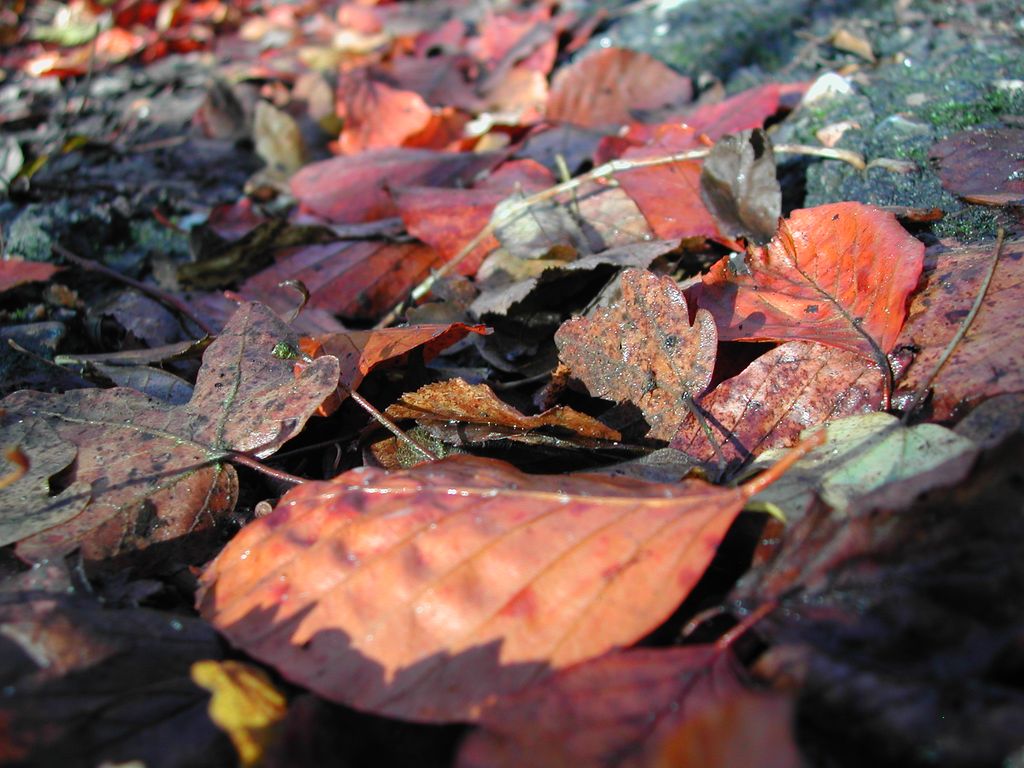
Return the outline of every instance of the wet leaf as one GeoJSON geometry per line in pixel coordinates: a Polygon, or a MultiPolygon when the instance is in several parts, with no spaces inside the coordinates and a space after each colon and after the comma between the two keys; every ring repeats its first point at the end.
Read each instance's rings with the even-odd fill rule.
{"type": "Polygon", "coordinates": [[[60,268],[52,264],[11,258],[0,260],[0,292],[6,291],[21,285],[32,282],[40,282],[49,280],[60,268]]]}
{"type": "Polygon", "coordinates": [[[717,336],[713,319],[709,313],[698,310],[691,326],[684,293],[672,279],[637,270],[626,270],[622,277],[622,300],[611,308],[598,310],[591,317],[577,318],[564,323],[555,336],[560,358],[570,369],[573,377],[581,381],[592,395],[621,402],[631,402],[639,407],[651,426],[650,437],[671,439],[687,411],[685,400],[702,394],[710,382],[717,348],[717,336]]]}
{"type": "Polygon", "coordinates": [[[581,768],[645,765],[644,752],[665,735],[664,728],[678,719],[686,723],[723,700],[727,701],[743,691],[735,659],[711,646],[701,645],[666,649],[639,649],[607,655],[559,672],[483,711],[478,730],[471,734],[459,752],[457,768],[511,768],[522,764],[523,755],[529,755],[530,766],[577,766],[581,768]]]}
{"type": "Polygon", "coordinates": [[[743,503],[743,491],[694,481],[665,485],[594,476],[529,476],[500,461],[460,456],[392,474],[363,467],[327,482],[303,484],[288,493],[273,514],[253,522],[231,542],[203,575],[199,611],[235,645],[327,698],[378,714],[435,722],[476,718],[484,705],[555,670],[636,641],[666,618],[697,582],[743,503]]]}
{"type": "Polygon", "coordinates": [[[620,440],[619,433],[591,417],[564,406],[553,408],[536,415],[527,416],[498,398],[490,387],[484,384],[472,385],[461,379],[452,379],[423,386],[414,392],[404,394],[398,401],[387,408],[386,414],[394,419],[415,419],[421,422],[451,421],[496,426],[525,431],[548,427],[558,427],[582,436],[610,440],[620,440]]]}
{"type": "Polygon", "coordinates": [[[677,73],[661,62],[645,53],[618,48],[607,48],[592,52],[567,67],[560,69],[553,79],[546,115],[549,120],[568,122],[591,128],[616,128],[633,120],[636,111],[676,107],[691,101],[693,91],[690,79],[677,73]]]}
{"type": "Polygon", "coordinates": [[[1005,127],[960,132],[934,145],[929,152],[929,158],[939,162],[939,175],[944,188],[970,202],[998,206],[1023,201],[1024,197],[1024,133],[1022,128],[1005,127]]]}
{"type": "MultiPolygon", "coordinates": [[[[794,520],[802,517],[816,494],[840,515],[847,515],[867,498],[873,506],[904,507],[926,490],[955,484],[964,478],[971,468],[978,451],[974,443],[938,425],[928,424],[906,427],[895,417],[886,413],[869,413],[836,420],[826,427],[826,442],[798,461],[782,479],[754,497],[754,501],[775,504],[794,520]]],[[[768,466],[782,454],[776,451],[763,453],[754,466],[768,466]]]]}
{"type": "MultiPolygon", "coordinates": [[[[238,491],[235,470],[223,463],[226,450],[248,451],[266,457],[296,433],[337,384],[338,362],[329,356],[315,362],[299,377],[294,376],[292,362],[272,356],[274,344],[292,338],[290,330],[265,308],[255,304],[242,304],[217,340],[207,349],[191,401],[184,406],[169,406],[130,389],[76,390],[59,395],[27,391],[16,392],[3,400],[5,431],[18,421],[27,425],[22,447],[31,456],[36,423],[44,423],[61,440],[78,448],[77,461],[65,475],[65,482],[92,486],[89,507],[73,518],[21,542],[18,554],[32,559],[63,554],[79,546],[87,560],[98,560],[175,539],[208,527],[233,508],[238,491]]],[[[74,495],[66,503],[77,503],[74,495]]]]}
{"type": "Polygon", "coordinates": [[[698,306],[713,314],[721,340],[808,340],[854,351],[873,361],[893,349],[906,313],[907,299],[916,286],[923,262],[924,246],[904,230],[892,215],[859,203],[839,203],[794,211],[776,237],[766,246],[749,250],[745,270],[736,271],[726,258],[715,264],[691,294],[698,306]]]}
{"type": "MultiPolygon", "coordinates": [[[[1024,298],[1024,240],[1006,242],[981,307],[966,335],[959,343],[933,382],[934,394],[931,403],[932,418],[945,421],[980,400],[1000,394],[1024,391],[1024,323],[1020,311],[1024,298]]],[[[906,324],[897,343],[919,350],[901,385],[903,391],[913,392],[926,383],[934,372],[943,352],[956,333],[977,297],[983,279],[992,263],[994,244],[955,248],[929,255],[924,285],[911,301],[906,324]]]]}
{"type": "Polygon", "coordinates": [[[795,445],[803,430],[849,415],[877,410],[881,404],[882,374],[856,353],[807,342],[788,342],[762,355],[736,376],[721,383],[697,402],[704,424],[693,414],[685,414],[671,445],[702,461],[714,461],[720,457],[728,462],[741,462],[768,449],[795,445]]]}
{"type": "Polygon", "coordinates": [[[208,709],[211,720],[231,737],[242,766],[255,766],[260,765],[269,746],[278,738],[281,725],[287,711],[287,703],[284,695],[274,685],[267,674],[253,665],[233,660],[221,661],[211,659],[194,662],[190,671],[191,680],[212,694],[208,709]]]}
{"type": "Polygon", "coordinates": [[[722,232],[731,237],[743,237],[757,244],[767,243],[775,234],[781,212],[781,188],[776,177],[775,159],[770,139],[762,129],[755,129],[726,136],[719,140],[704,161],[701,174],[701,196],[704,203],[715,217],[722,232]]]}

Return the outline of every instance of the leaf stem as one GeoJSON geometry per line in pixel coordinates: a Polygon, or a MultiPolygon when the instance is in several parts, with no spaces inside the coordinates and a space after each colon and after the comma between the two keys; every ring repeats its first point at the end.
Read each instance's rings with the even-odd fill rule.
{"type": "Polygon", "coordinates": [[[957,345],[961,342],[979,312],[995,273],[1004,243],[1005,232],[1001,227],[998,231],[995,246],[991,262],[970,310],[961,323],[956,333],[945,348],[932,372],[922,383],[916,392],[912,401],[904,412],[902,419],[903,424],[907,424],[914,413],[926,397],[930,388],[940,371],[948,361],[957,345]]]}
{"type": "Polygon", "coordinates": [[[819,429],[792,448],[781,460],[765,471],[739,486],[744,498],[749,499],[779,479],[794,464],[815,448],[823,444],[826,439],[826,429],[819,429]]]}
{"type": "MultiPolygon", "coordinates": [[[[523,198],[508,205],[499,217],[494,217],[451,259],[429,275],[413,289],[408,300],[394,307],[375,327],[379,329],[392,325],[408,305],[418,301],[429,293],[436,282],[454,270],[487,238],[499,227],[514,220],[535,205],[567,192],[574,191],[587,182],[610,178],[620,173],[638,169],[667,165],[705,158],[710,152],[710,146],[677,153],[642,159],[616,158],[581,175],[523,198]]],[[[798,144],[785,144],[774,147],[774,152],[807,155],[842,160],[861,170],[866,167],[863,157],[857,153],[847,150],[798,144]]]]}
{"type": "Polygon", "coordinates": [[[293,484],[302,484],[309,481],[307,479],[294,475],[283,470],[276,469],[267,465],[244,452],[229,450],[224,452],[224,459],[241,465],[278,480],[293,484]]]}

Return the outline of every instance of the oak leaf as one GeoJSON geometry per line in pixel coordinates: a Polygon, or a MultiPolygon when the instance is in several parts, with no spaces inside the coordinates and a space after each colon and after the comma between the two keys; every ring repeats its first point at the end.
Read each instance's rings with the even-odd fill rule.
{"type": "Polygon", "coordinates": [[[711,486],[700,481],[658,484],[589,475],[531,477],[498,460],[459,456],[393,473],[365,468],[352,470],[329,482],[307,483],[286,493],[273,513],[245,527],[203,574],[198,610],[234,644],[326,698],[387,716],[434,722],[475,719],[486,704],[555,670],[636,641],[664,620],[697,583],[744,502],[744,489],[711,486]]]}
{"type": "Polygon", "coordinates": [[[717,335],[713,318],[708,312],[698,310],[691,326],[686,299],[681,289],[671,278],[631,269],[622,274],[622,300],[610,308],[598,310],[593,316],[573,319],[563,324],[555,336],[560,358],[569,368],[573,377],[581,381],[592,395],[622,402],[629,401],[639,407],[651,426],[650,437],[671,440],[687,409],[686,401],[703,393],[711,380],[717,348],[717,335]]]}
{"type": "MultiPolygon", "coordinates": [[[[254,303],[240,306],[218,339],[206,350],[192,399],[183,406],[169,406],[130,389],[74,390],[61,395],[21,390],[2,400],[4,432],[17,422],[33,425],[40,421],[79,452],[64,482],[91,486],[91,502],[79,515],[20,542],[18,554],[33,559],[58,555],[80,546],[86,559],[97,560],[174,539],[208,526],[231,511],[238,495],[235,471],[224,463],[229,451],[245,451],[266,457],[295,434],[338,383],[338,362],[329,356],[316,361],[296,378],[292,361],[274,356],[275,345],[294,342],[290,330],[267,309],[254,303]]],[[[33,430],[25,436],[23,449],[31,455],[33,430]]],[[[74,496],[65,503],[77,503],[74,496]]]]}

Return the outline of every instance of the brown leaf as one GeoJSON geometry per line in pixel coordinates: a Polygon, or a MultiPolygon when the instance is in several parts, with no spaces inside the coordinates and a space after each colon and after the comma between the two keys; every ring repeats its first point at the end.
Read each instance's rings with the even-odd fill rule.
{"type": "Polygon", "coordinates": [[[768,241],[775,235],[781,213],[781,188],[777,179],[774,154],[770,139],[762,129],[754,129],[723,137],[717,142],[703,164],[701,175],[701,199],[718,221],[720,230],[731,237],[743,237],[760,245],[768,241]]]}
{"type": "Polygon", "coordinates": [[[1024,200],[1024,128],[1003,127],[960,132],[934,145],[929,152],[929,158],[939,162],[939,176],[945,189],[971,202],[999,206],[1024,200]]]}
{"type": "Polygon", "coordinates": [[[892,350],[905,318],[907,299],[918,283],[925,247],[905,231],[892,215],[859,203],[839,203],[794,211],[769,245],[748,251],[745,270],[736,271],[726,258],[715,264],[690,294],[699,306],[713,313],[722,340],[809,340],[853,351],[873,360],[892,350]]]}
{"type": "Polygon", "coordinates": [[[703,426],[694,414],[686,413],[671,446],[701,460],[712,461],[719,457],[730,462],[742,462],[766,449],[794,445],[803,430],[843,416],[876,410],[881,406],[882,376],[876,368],[854,353],[808,342],[788,342],[762,355],[736,376],[721,383],[699,401],[697,406],[714,440],[710,442],[703,426]]]}
{"type": "Polygon", "coordinates": [[[198,603],[201,614],[246,652],[274,666],[285,676],[335,701],[388,716],[435,722],[476,718],[484,705],[557,669],[634,642],[663,621],[695,585],[743,504],[744,489],[716,487],[697,481],[663,485],[589,475],[529,476],[500,461],[460,456],[393,474],[361,467],[328,482],[304,484],[289,491],[272,514],[245,527],[205,572],[198,603]]]}
{"type": "Polygon", "coordinates": [[[415,419],[419,421],[451,421],[490,425],[526,431],[547,427],[559,427],[582,436],[608,440],[620,440],[620,434],[593,418],[567,407],[559,406],[528,417],[498,398],[490,387],[484,384],[472,385],[461,379],[451,379],[423,386],[414,392],[404,394],[399,400],[386,409],[386,414],[394,419],[415,419]]]}
{"type": "Polygon", "coordinates": [[[511,768],[522,765],[523,755],[529,755],[530,766],[555,768],[572,765],[578,768],[607,768],[643,765],[645,752],[667,734],[662,729],[678,720],[688,722],[723,700],[727,701],[743,691],[732,655],[705,644],[669,649],[639,649],[610,654],[557,673],[515,695],[509,696],[482,712],[479,729],[470,735],[459,753],[456,768],[511,768]]]}
{"type": "MultiPolygon", "coordinates": [[[[933,382],[932,418],[945,421],[981,399],[1000,394],[1024,391],[1024,323],[1019,309],[1024,303],[1022,268],[1024,264],[1024,240],[1014,240],[1005,244],[990,285],[979,311],[966,335],[960,342],[933,382]]],[[[956,333],[976,298],[983,278],[992,263],[994,244],[949,249],[929,256],[924,286],[914,297],[909,309],[908,320],[897,342],[919,350],[901,385],[903,391],[912,392],[924,384],[935,370],[942,352],[956,333]]]]}
{"type": "Polygon", "coordinates": [[[626,270],[622,277],[622,300],[611,308],[599,310],[591,317],[571,319],[559,329],[555,337],[561,359],[593,396],[637,404],[651,425],[650,437],[671,439],[686,412],[685,399],[701,395],[710,382],[717,348],[717,336],[713,317],[699,309],[691,326],[685,295],[672,279],[637,270],[626,270]]]}
{"type": "MultiPolygon", "coordinates": [[[[91,485],[92,498],[88,507],[79,515],[20,543],[18,555],[35,559],[65,553],[79,546],[88,560],[98,560],[160,542],[166,542],[204,528],[232,510],[238,494],[235,470],[223,463],[226,450],[249,451],[260,457],[269,455],[301,429],[306,420],[338,383],[338,362],[329,357],[316,361],[297,379],[291,361],[273,356],[275,345],[294,338],[288,328],[264,307],[247,303],[239,308],[219,338],[207,349],[191,401],[184,406],[168,406],[129,389],[77,390],[58,395],[27,391],[16,392],[3,400],[5,430],[18,422],[45,424],[62,440],[78,448],[77,460],[64,481],[91,485]]],[[[30,453],[32,444],[22,445],[30,453]]]]}

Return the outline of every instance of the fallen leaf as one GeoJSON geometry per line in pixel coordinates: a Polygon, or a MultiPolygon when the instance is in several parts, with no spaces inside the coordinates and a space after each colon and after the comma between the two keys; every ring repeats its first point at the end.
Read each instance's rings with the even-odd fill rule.
{"type": "Polygon", "coordinates": [[[1001,206],[1024,200],[1024,155],[1021,150],[1024,145],[1024,129],[1010,127],[963,131],[935,144],[929,151],[929,159],[938,161],[940,178],[944,188],[970,202],[987,205],[1001,206]]]}
{"type": "Polygon", "coordinates": [[[718,487],[695,481],[663,485],[596,476],[529,476],[500,461],[459,456],[394,473],[360,467],[328,482],[302,484],[284,496],[275,511],[244,528],[203,574],[199,611],[234,644],[326,698],[387,716],[434,722],[475,719],[483,706],[555,670],[636,641],[666,618],[700,579],[718,544],[743,506],[743,489],[718,487]]]}
{"type": "Polygon", "coordinates": [[[305,210],[335,223],[358,223],[397,215],[398,211],[387,189],[413,185],[454,186],[470,182],[479,174],[496,165],[499,159],[495,154],[449,153],[420,149],[392,148],[365,151],[350,157],[338,157],[310,164],[294,175],[290,182],[292,193],[305,210]]]}
{"type": "Polygon", "coordinates": [[[268,748],[277,738],[287,711],[286,698],[274,685],[267,674],[256,666],[237,661],[208,659],[193,663],[190,672],[191,681],[212,693],[208,708],[211,720],[231,737],[242,766],[257,766],[261,764],[268,748]]]}
{"type": "MultiPolygon", "coordinates": [[[[721,701],[728,701],[742,692],[738,665],[730,653],[716,650],[713,646],[697,645],[664,649],[639,649],[612,653],[559,672],[485,709],[479,720],[479,729],[471,734],[461,748],[456,764],[457,768],[511,768],[522,765],[523,755],[529,755],[530,766],[545,767],[609,768],[650,764],[643,758],[653,742],[664,737],[663,727],[679,718],[685,724],[721,701]]],[[[742,740],[742,735],[734,732],[731,737],[742,740]]]]}
{"type": "MultiPolygon", "coordinates": [[[[129,389],[75,390],[58,395],[21,390],[2,400],[4,430],[20,422],[27,425],[22,449],[32,456],[30,438],[45,439],[45,432],[35,430],[35,423],[44,423],[59,439],[78,449],[77,459],[62,482],[91,485],[91,500],[83,513],[20,542],[17,554],[30,559],[56,556],[80,546],[86,560],[100,560],[205,529],[232,510],[238,494],[235,471],[224,463],[226,451],[249,451],[260,457],[269,455],[300,430],[304,422],[337,385],[338,363],[330,356],[314,362],[300,378],[294,375],[292,362],[274,357],[274,345],[294,338],[288,328],[266,309],[253,303],[241,306],[215,342],[206,351],[191,401],[184,406],[168,406],[129,389]]],[[[80,494],[65,499],[68,504],[80,504],[80,494]]],[[[48,505],[55,514],[61,506],[51,498],[48,505]]]]}
{"type": "Polygon", "coordinates": [[[670,108],[689,102],[693,94],[692,84],[689,78],[679,74],[661,62],[645,53],[619,48],[605,48],[588,54],[572,64],[559,70],[553,79],[546,112],[547,120],[568,122],[591,128],[616,128],[633,120],[635,111],[670,108]]]}
{"type": "Polygon", "coordinates": [[[6,291],[26,283],[47,281],[61,269],[57,265],[41,262],[27,261],[15,258],[0,260],[0,292],[6,291]]]}
{"type": "MultiPolygon", "coordinates": [[[[874,507],[900,508],[907,505],[925,490],[954,485],[967,475],[978,452],[977,446],[971,441],[935,424],[923,424],[907,427],[891,414],[879,412],[847,417],[833,421],[826,428],[826,441],[797,462],[780,480],[754,497],[754,501],[773,504],[782,509],[790,519],[801,519],[816,495],[840,515],[850,515],[852,510],[867,503],[874,507]]],[[[780,450],[762,453],[754,467],[771,465],[781,454],[780,450]]]]}
{"type": "Polygon", "coordinates": [[[809,342],[787,342],[757,358],[738,375],[721,383],[696,402],[704,424],[693,413],[685,413],[671,446],[703,461],[743,462],[767,449],[795,445],[803,430],[849,415],[878,410],[881,405],[882,375],[878,370],[855,353],[809,342]]]}
{"type": "Polygon", "coordinates": [[[743,237],[757,244],[767,243],[775,234],[781,212],[781,188],[776,177],[776,166],[771,141],[762,129],[754,129],[723,137],[717,142],[703,164],[700,180],[702,201],[715,217],[722,232],[731,237],[743,237]]]}
{"type": "Polygon", "coordinates": [[[301,168],[306,163],[306,149],[299,126],[292,116],[260,99],[255,106],[252,132],[256,152],[269,168],[277,172],[283,173],[286,177],[301,168]]]}
{"type": "Polygon", "coordinates": [[[745,270],[736,271],[725,258],[716,263],[690,294],[697,305],[713,314],[721,340],[808,340],[853,351],[873,361],[893,349],[904,320],[908,297],[918,284],[925,246],[906,232],[892,215],[859,203],[839,203],[794,211],[769,245],[748,250],[745,270]]]}
{"type": "Polygon", "coordinates": [[[402,146],[405,141],[427,127],[433,113],[421,96],[414,92],[394,88],[366,67],[342,73],[338,87],[337,98],[338,117],[345,121],[338,145],[344,155],[356,155],[367,150],[402,146]]]}
{"type": "Polygon", "coordinates": [[[570,368],[572,376],[583,383],[591,395],[621,402],[630,401],[640,408],[651,427],[650,436],[659,439],[671,439],[687,411],[686,400],[702,394],[710,382],[717,348],[717,336],[713,319],[709,313],[698,310],[691,326],[685,295],[673,279],[638,270],[626,270],[622,277],[622,300],[611,308],[598,310],[591,317],[577,318],[564,323],[555,336],[560,358],[570,368]]]}
{"type": "MultiPolygon", "coordinates": [[[[933,420],[947,420],[984,398],[1002,394],[1024,391],[1024,324],[1019,311],[1024,302],[1024,290],[1021,276],[1024,263],[1024,240],[1006,242],[981,307],[966,335],[959,343],[932,383],[934,394],[930,405],[933,420]]],[[[975,300],[983,279],[992,263],[994,245],[955,247],[929,256],[924,285],[911,301],[907,321],[897,343],[919,350],[901,383],[901,391],[913,392],[926,383],[934,372],[944,350],[959,328],[975,300]]]]}
{"type": "Polygon", "coordinates": [[[528,417],[498,398],[490,387],[484,384],[473,385],[457,378],[426,385],[413,392],[407,393],[386,409],[386,415],[394,419],[415,419],[421,422],[449,421],[489,425],[525,431],[548,427],[557,427],[582,436],[608,440],[620,440],[619,433],[591,417],[563,405],[528,417]]]}

